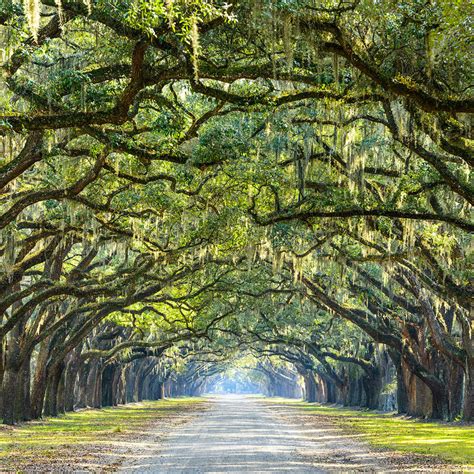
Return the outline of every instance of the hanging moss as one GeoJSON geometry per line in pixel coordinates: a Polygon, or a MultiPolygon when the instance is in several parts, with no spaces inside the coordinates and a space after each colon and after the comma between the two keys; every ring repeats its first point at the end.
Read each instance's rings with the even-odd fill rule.
{"type": "Polygon", "coordinates": [[[83,0],[84,3],[87,8],[88,12],[88,15],[91,15],[92,11],[92,0],[83,0]]]}
{"type": "Polygon", "coordinates": [[[63,28],[64,22],[64,12],[62,2],[62,0],[55,0],[55,2],[58,14],[59,19],[60,27],[63,28]]]}
{"type": "Polygon", "coordinates": [[[29,29],[33,37],[36,42],[38,41],[38,34],[40,26],[40,4],[41,6],[40,0],[23,0],[23,6],[29,29]]]}

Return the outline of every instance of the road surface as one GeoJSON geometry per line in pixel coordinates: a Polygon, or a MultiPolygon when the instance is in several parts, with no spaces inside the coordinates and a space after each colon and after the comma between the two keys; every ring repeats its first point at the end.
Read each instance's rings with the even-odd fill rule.
{"type": "Polygon", "coordinates": [[[349,440],[341,440],[337,433],[333,433],[326,427],[302,426],[300,421],[293,422],[287,417],[283,416],[280,409],[266,405],[259,400],[251,397],[231,396],[211,398],[211,408],[199,414],[190,422],[177,428],[160,446],[130,453],[130,459],[121,467],[120,472],[137,473],[233,473],[237,472],[270,473],[321,473],[335,470],[339,467],[345,470],[373,471],[378,470],[373,457],[373,453],[369,453],[365,444],[349,440]]]}

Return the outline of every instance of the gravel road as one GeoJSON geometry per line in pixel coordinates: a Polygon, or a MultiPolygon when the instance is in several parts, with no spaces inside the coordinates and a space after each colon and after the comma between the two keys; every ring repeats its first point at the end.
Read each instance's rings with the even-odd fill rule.
{"type": "Polygon", "coordinates": [[[365,443],[343,433],[329,421],[316,424],[299,415],[296,410],[276,405],[268,405],[263,401],[251,397],[231,396],[210,398],[211,408],[193,417],[191,421],[174,429],[163,442],[130,453],[129,461],[123,464],[119,472],[126,473],[236,473],[281,473],[370,472],[457,472],[439,464],[431,465],[418,459],[388,452],[374,451],[365,443]]]}
{"type": "Polygon", "coordinates": [[[460,468],[443,464],[440,460],[431,457],[373,450],[368,444],[358,440],[356,435],[349,435],[334,424],[330,419],[309,417],[297,409],[250,397],[230,396],[209,398],[210,408],[192,417],[190,421],[173,429],[161,442],[149,442],[141,447],[137,445],[129,451],[128,459],[118,471],[125,473],[236,473],[312,473],[335,472],[342,473],[365,472],[430,472],[445,473],[464,472],[460,468]]]}
{"type": "Polygon", "coordinates": [[[211,408],[197,416],[189,423],[180,427],[165,442],[158,453],[146,453],[122,468],[122,472],[149,473],[202,473],[247,472],[324,472],[313,468],[304,458],[298,456],[298,450],[304,448],[308,441],[298,429],[274,417],[269,409],[250,397],[224,396],[211,399],[211,408]]]}

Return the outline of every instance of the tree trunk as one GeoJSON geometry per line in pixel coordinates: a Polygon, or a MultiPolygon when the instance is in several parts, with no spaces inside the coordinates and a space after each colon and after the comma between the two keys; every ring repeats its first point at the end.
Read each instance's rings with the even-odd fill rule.
{"type": "Polygon", "coordinates": [[[136,369],[136,364],[132,364],[134,365],[130,365],[127,369],[126,376],[126,403],[135,401],[134,398],[134,392],[136,375],[134,369],[135,367],[136,369]]]}
{"type": "Polygon", "coordinates": [[[78,357],[73,356],[67,365],[65,372],[65,393],[64,408],[67,413],[74,410],[75,393],[76,383],[77,376],[80,362],[78,357]]]}
{"type": "Polygon", "coordinates": [[[399,414],[404,414],[408,412],[408,396],[407,387],[405,381],[404,370],[403,368],[401,354],[394,350],[389,350],[388,352],[391,359],[394,365],[396,370],[397,386],[396,396],[397,402],[397,410],[399,414]]]}
{"type": "Polygon", "coordinates": [[[317,401],[317,385],[315,377],[313,372],[312,371],[308,371],[304,376],[305,390],[305,397],[307,402],[313,403],[317,401]]]}
{"type": "Polygon", "coordinates": [[[95,404],[95,399],[97,391],[96,392],[96,387],[98,376],[98,363],[95,359],[89,362],[88,367],[89,369],[87,375],[87,379],[85,387],[85,396],[86,406],[93,407],[95,404]]]}
{"type": "Polygon", "coordinates": [[[382,388],[382,380],[380,370],[375,368],[371,371],[370,375],[366,373],[366,374],[363,378],[363,386],[366,397],[365,406],[370,409],[377,409],[379,405],[379,401],[382,388]]]}
{"type": "Polygon", "coordinates": [[[102,371],[102,382],[101,380],[102,385],[101,389],[102,395],[102,406],[113,406],[113,385],[115,369],[114,365],[108,364],[102,371]]]}
{"type": "Polygon", "coordinates": [[[19,369],[11,365],[11,363],[7,363],[4,374],[2,386],[2,390],[4,394],[2,417],[4,424],[13,425],[17,421],[15,415],[15,404],[18,385],[17,385],[19,369]]]}
{"type": "Polygon", "coordinates": [[[448,421],[450,420],[450,416],[449,397],[446,389],[438,390],[431,388],[432,396],[432,408],[433,406],[431,417],[435,419],[439,419],[443,420],[448,421]]]}
{"type": "Polygon", "coordinates": [[[120,402],[121,395],[121,391],[122,371],[120,365],[116,365],[118,366],[114,366],[114,372],[112,380],[112,385],[111,389],[112,395],[112,406],[117,406],[120,402]]]}
{"type": "Polygon", "coordinates": [[[468,421],[474,421],[474,321],[465,321],[463,324],[463,342],[466,353],[466,364],[465,368],[464,391],[463,420],[468,421]]]}
{"type": "MultiPolygon", "coordinates": [[[[3,384],[3,379],[5,367],[4,366],[4,342],[0,340],[0,414],[3,413],[3,393],[4,393],[2,388],[3,384]]],[[[2,318],[0,316],[0,322],[2,318]]]]}
{"type": "Polygon", "coordinates": [[[133,394],[133,400],[139,402],[143,400],[143,393],[144,379],[146,376],[146,367],[143,363],[139,365],[135,375],[135,380],[133,394]]]}
{"type": "Polygon", "coordinates": [[[20,391],[19,383],[20,377],[20,372],[22,364],[20,358],[20,346],[19,342],[20,336],[20,328],[18,324],[8,335],[5,358],[5,366],[3,378],[2,389],[4,395],[2,417],[4,425],[5,424],[13,425],[17,420],[17,402],[20,391]]]}
{"type": "Polygon", "coordinates": [[[96,379],[93,387],[94,387],[92,403],[92,407],[97,408],[101,408],[102,406],[102,369],[101,364],[98,364],[98,365],[96,373],[96,379]]]}
{"type": "Polygon", "coordinates": [[[15,409],[15,416],[18,421],[27,421],[31,420],[31,409],[30,386],[31,379],[30,360],[30,355],[23,358],[23,362],[20,368],[18,382],[17,397],[15,409]]]}
{"type": "Polygon", "coordinates": [[[51,366],[48,371],[48,376],[46,393],[45,400],[44,412],[45,416],[57,416],[58,412],[58,396],[62,374],[64,370],[64,363],[62,361],[51,366]]]}
{"type": "Polygon", "coordinates": [[[450,372],[448,387],[450,418],[451,420],[455,419],[462,414],[463,408],[463,388],[464,370],[457,364],[451,361],[450,361],[452,370],[450,372]]]}
{"type": "Polygon", "coordinates": [[[474,421],[474,358],[468,358],[465,377],[464,390],[463,420],[471,422],[474,421]]]}
{"type": "Polygon", "coordinates": [[[74,400],[75,398],[74,408],[83,408],[87,406],[87,392],[88,394],[87,386],[87,382],[89,374],[90,365],[87,363],[81,362],[78,369],[77,382],[75,387],[75,391],[74,400]]]}
{"type": "Polygon", "coordinates": [[[327,397],[327,403],[336,403],[336,389],[335,384],[331,381],[326,379],[327,397]]]}
{"type": "Polygon", "coordinates": [[[403,367],[404,383],[407,389],[407,409],[406,413],[411,416],[420,417],[427,417],[432,415],[432,394],[427,385],[412,372],[407,364],[403,362],[403,367]]]}
{"type": "Polygon", "coordinates": [[[60,379],[58,387],[57,402],[57,414],[64,414],[66,410],[65,407],[65,403],[66,397],[65,393],[66,387],[66,375],[65,370],[63,370],[60,379]]]}
{"type": "Polygon", "coordinates": [[[158,400],[164,398],[164,386],[162,382],[160,381],[159,380],[156,384],[156,399],[158,400]]]}
{"type": "Polygon", "coordinates": [[[47,383],[47,360],[49,356],[49,350],[50,338],[46,338],[41,344],[37,358],[31,398],[31,417],[34,419],[38,419],[42,416],[47,383]]]}
{"type": "Polygon", "coordinates": [[[348,387],[346,396],[346,400],[345,404],[349,406],[362,406],[365,402],[365,398],[367,398],[363,396],[362,382],[361,377],[354,376],[352,373],[348,379],[347,386],[348,387]]]}
{"type": "Polygon", "coordinates": [[[117,399],[118,404],[125,404],[127,400],[126,399],[127,394],[126,389],[126,375],[127,369],[125,368],[121,368],[120,371],[119,388],[118,397],[118,401],[117,399]]]}

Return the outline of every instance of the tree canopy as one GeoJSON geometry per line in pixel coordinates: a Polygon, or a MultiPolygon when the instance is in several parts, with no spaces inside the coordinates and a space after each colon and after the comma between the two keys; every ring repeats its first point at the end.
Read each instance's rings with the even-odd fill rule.
{"type": "Polygon", "coordinates": [[[474,418],[474,342],[472,266],[473,143],[471,122],[474,109],[471,54],[473,7],[468,0],[351,0],[254,0],[231,3],[203,0],[4,0],[0,7],[1,90],[0,101],[0,335],[0,375],[4,423],[12,423],[87,405],[100,406],[166,394],[195,393],[219,382],[220,374],[240,368],[250,371],[247,383],[263,384],[270,393],[295,394],[295,380],[302,376],[307,399],[393,408],[412,414],[445,419],[474,418]]]}

